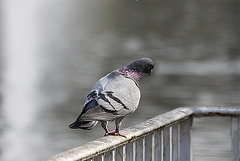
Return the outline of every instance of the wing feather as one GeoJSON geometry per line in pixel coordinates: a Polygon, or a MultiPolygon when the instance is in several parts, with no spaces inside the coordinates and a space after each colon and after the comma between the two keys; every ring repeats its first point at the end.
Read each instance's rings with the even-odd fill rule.
{"type": "Polygon", "coordinates": [[[82,121],[83,120],[88,121],[113,120],[126,115],[135,111],[138,106],[140,98],[140,91],[138,87],[132,79],[127,78],[124,76],[115,72],[113,72],[102,78],[97,82],[88,96],[84,105],[82,113],[80,117],[82,121]]]}

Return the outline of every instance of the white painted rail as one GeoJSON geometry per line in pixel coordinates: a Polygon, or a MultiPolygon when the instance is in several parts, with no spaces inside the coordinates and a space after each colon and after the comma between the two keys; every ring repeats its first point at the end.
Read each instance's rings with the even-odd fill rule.
{"type": "Polygon", "coordinates": [[[231,147],[232,161],[239,161],[239,125],[240,107],[191,107],[187,108],[179,108],[155,117],[137,125],[125,129],[121,131],[128,138],[113,136],[106,136],[77,147],[56,155],[42,161],[75,161],[79,160],[96,161],[191,161],[191,129],[194,117],[219,116],[231,117],[231,124],[230,128],[231,134],[231,141],[232,149],[231,147]]]}

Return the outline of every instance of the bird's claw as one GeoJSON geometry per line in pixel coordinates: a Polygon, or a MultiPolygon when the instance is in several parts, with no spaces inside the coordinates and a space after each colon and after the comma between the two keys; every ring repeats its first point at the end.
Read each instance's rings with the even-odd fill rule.
{"type": "Polygon", "coordinates": [[[126,138],[127,137],[119,132],[117,132],[114,130],[110,132],[108,132],[104,135],[106,136],[111,135],[117,136],[121,136],[126,138]]]}

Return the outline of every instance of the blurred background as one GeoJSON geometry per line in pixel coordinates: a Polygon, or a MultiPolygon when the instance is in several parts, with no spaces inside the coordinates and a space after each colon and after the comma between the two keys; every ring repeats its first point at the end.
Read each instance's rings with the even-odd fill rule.
{"type": "MultiPolygon", "coordinates": [[[[92,131],[76,130],[69,130],[68,125],[74,121],[80,112],[86,96],[98,79],[112,71],[142,57],[149,57],[153,59],[156,65],[153,75],[142,80],[140,84],[142,96],[138,110],[123,120],[122,129],[131,126],[178,107],[187,106],[239,106],[240,94],[240,0],[214,0],[150,1],[142,0],[137,1],[85,0],[49,0],[36,1],[30,0],[0,0],[0,11],[0,161],[22,160],[27,161],[40,160],[103,136],[104,132],[99,124],[92,131]]],[[[193,161],[209,160],[214,161],[230,161],[230,124],[228,118],[202,118],[194,120],[193,133],[193,161]]],[[[109,127],[114,129],[114,124],[109,127]]]]}

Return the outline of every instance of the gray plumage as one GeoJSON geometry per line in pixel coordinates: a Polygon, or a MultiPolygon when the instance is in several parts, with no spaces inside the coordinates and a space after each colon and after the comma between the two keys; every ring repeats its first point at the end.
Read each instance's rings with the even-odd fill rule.
{"type": "Polygon", "coordinates": [[[100,121],[102,126],[106,132],[106,135],[110,134],[114,134],[124,136],[119,133],[119,129],[123,118],[127,115],[135,111],[139,104],[140,98],[139,81],[145,73],[150,75],[154,66],[153,61],[149,58],[142,58],[122,68],[116,70],[103,77],[96,83],[91,91],[87,97],[82,111],[80,115],[75,122],[68,126],[73,129],[79,128],[90,130],[100,121]],[[109,132],[107,128],[108,121],[115,121],[116,125],[116,132],[109,132]]]}

